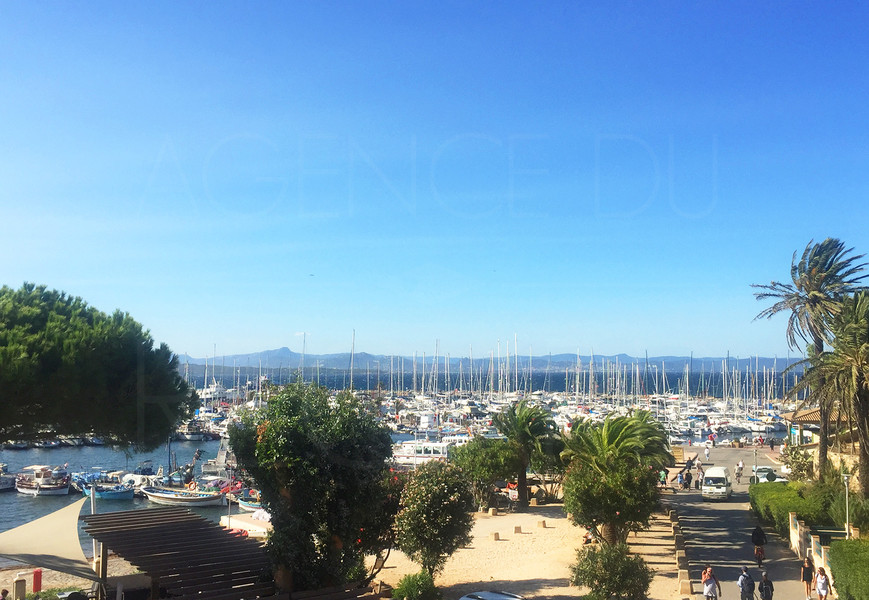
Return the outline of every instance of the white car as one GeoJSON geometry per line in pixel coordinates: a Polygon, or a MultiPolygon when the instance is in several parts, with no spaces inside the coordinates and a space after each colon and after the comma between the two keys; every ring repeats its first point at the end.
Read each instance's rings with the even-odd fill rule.
{"type": "Polygon", "coordinates": [[[787,482],[788,480],[777,473],[772,466],[758,466],[754,474],[750,480],[751,483],[780,482],[787,482]]]}
{"type": "Polygon", "coordinates": [[[526,600],[522,596],[502,591],[481,591],[468,594],[460,598],[460,600],[526,600]]]}

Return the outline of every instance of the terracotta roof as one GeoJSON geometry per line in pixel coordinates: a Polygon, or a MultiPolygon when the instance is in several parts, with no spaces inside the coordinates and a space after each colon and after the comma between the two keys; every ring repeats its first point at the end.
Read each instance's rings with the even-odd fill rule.
{"type": "MultiPolygon", "coordinates": [[[[780,414],[781,419],[788,422],[798,424],[814,424],[816,425],[820,423],[820,408],[815,408],[780,414]]],[[[839,417],[838,409],[832,409],[829,420],[832,423],[838,422],[839,417]]],[[[843,423],[848,419],[843,417],[843,423]]]]}
{"type": "Polygon", "coordinates": [[[270,562],[261,544],[255,540],[235,536],[215,523],[197,515],[182,507],[163,508],[105,513],[82,516],[85,531],[152,578],[156,578],[174,600],[242,600],[274,595],[275,587],[270,571],[270,562]]]}

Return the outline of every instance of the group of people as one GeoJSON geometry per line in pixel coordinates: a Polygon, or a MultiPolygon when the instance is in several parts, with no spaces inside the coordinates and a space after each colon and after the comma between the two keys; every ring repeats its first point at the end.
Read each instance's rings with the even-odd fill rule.
{"type": "MultiPolygon", "coordinates": [[[[806,600],[811,600],[812,592],[816,590],[819,600],[827,600],[830,590],[830,580],[823,567],[819,567],[815,570],[810,559],[806,556],[801,567],[800,581],[804,584],[806,600]]],[[[767,570],[762,572],[760,581],[756,583],[752,577],[747,567],[742,567],[737,583],[740,593],[740,600],[754,600],[756,591],[760,600],[773,600],[774,583],[769,579],[767,570]]],[[[701,576],[701,582],[704,598],[708,600],[717,600],[721,595],[721,585],[711,566],[707,565],[701,576]]],[[[760,567],[765,557],[764,548],[768,537],[758,525],[750,536],[755,549],[755,556],[760,567]]]]}
{"type": "MultiPolygon", "coordinates": [[[[702,461],[698,458],[694,459],[687,459],[685,468],[677,473],[676,482],[679,489],[686,490],[690,490],[693,481],[696,485],[695,488],[699,489],[701,482],[703,481],[704,471],[702,467],[702,461]],[[692,473],[692,469],[696,467],[696,478],[692,473]]],[[[669,472],[666,468],[662,468],[659,473],[659,483],[660,487],[666,487],[668,483],[669,472]]],[[[706,452],[707,461],[709,452],[707,447],[706,452]]]]}

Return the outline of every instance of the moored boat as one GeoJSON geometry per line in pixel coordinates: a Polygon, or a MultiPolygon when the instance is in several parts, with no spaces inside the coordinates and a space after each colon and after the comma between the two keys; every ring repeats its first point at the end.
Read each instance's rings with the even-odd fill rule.
{"type": "Polygon", "coordinates": [[[48,466],[35,465],[23,468],[26,473],[20,473],[16,478],[16,488],[18,492],[33,496],[56,495],[69,495],[70,477],[65,468],[61,467],[52,468],[48,466]]]}
{"type": "Polygon", "coordinates": [[[226,501],[224,493],[218,492],[207,492],[194,490],[161,488],[151,487],[143,487],[141,490],[149,500],[158,504],[167,505],[198,506],[215,506],[224,505],[226,501]]]}
{"type": "Polygon", "coordinates": [[[132,500],[134,496],[134,488],[132,484],[120,484],[112,486],[94,484],[83,487],[82,491],[83,495],[89,497],[91,493],[95,493],[98,500],[107,500],[111,501],[120,500],[132,500]]]}
{"type": "Polygon", "coordinates": [[[12,475],[8,474],[8,469],[6,463],[0,463],[0,492],[7,491],[11,491],[15,490],[16,486],[16,478],[12,475]]]}

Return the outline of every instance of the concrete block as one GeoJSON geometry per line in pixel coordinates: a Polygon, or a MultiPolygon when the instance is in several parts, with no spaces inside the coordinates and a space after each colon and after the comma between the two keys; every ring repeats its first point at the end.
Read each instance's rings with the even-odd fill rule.
{"type": "Polygon", "coordinates": [[[679,584],[679,594],[684,595],[693,596],[693,586],[691,580],[687,579],[680,579],[679,584]]]}
{"type": "Polygon", "coordinates": [[[674,544],[675,550],[680,551],[685,551],[685,539],[683,535],[675,535],[674,538],[674,544]]]}
{"type": "Polygon", "coordinates": [[[490,535],[490,539],[494,541],[498,541],[500,540],[499,533],[497,532],[492,532],[490,535]]]}
{"type": "Polygon", "coordinates": [[[546,528],[546,522],[545,520],[541,520],[537,522],[537,527],[540,528],[546,528]]]}
{"type": "Polygon", "coordinates": [[[521,534],[522,532],[521,526],[514,526],[514,533],[517,534],[521,534]]]}
{"type": "Polygon", "coordinates": [[[530,506],[538,506],[538,503],[537,498],[531,498],[530,502],[529,503],[530,506]]]}
{"type": "Polygon", "coordinates": [[[674,509],[669,511],[669,518],[672,524],[673,523],[678,523],[678,516],[677,511],[674,509]]]}
{"type": "Polygon", "coordinates": [[[687,569],[685,570],[679,570],[678,573],[678,580],[686,580],[690,579],[689,573],[687,569]]]}
{"type": "Polygon", "coordinates": [[[496,508],[490,508],[489,511],[488,510],[490,516],[497,516],[498,514],[498,509],[496,508]]]}

